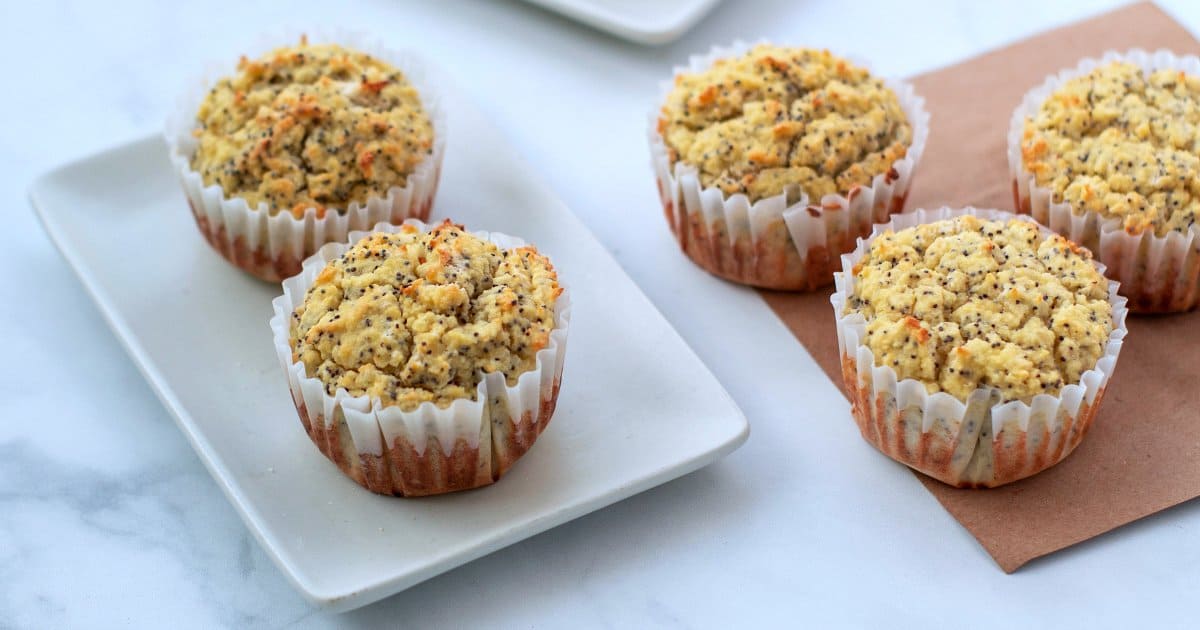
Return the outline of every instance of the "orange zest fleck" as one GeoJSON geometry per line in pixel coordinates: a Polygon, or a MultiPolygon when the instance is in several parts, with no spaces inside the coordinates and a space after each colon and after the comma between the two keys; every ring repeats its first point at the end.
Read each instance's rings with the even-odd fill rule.
{"type": "Polygon", "coordinates": [[[369,149],[360,154],[358,162],[361,170],[365,176],[369,178],[373,176],[373,163],[375,159],[375,153],[369,149]]]}
{"type": "Polygon", "coordinates": [[[363,81],[362,84],[363,89],[374,93],[378,93],[390,82],[386,79],[376,81],[363,81]]]}
{"type": "Polygon", "coordinates": [[[769,55],[768,55],[761,58],[761,62],[765,65],[781,72],[788,70],[788,64],[769,55]]]}
{"type": "Polygon", "coordinates": [[[926,343],[930,337],[929,331],[922,327],[920,321],[910,315],[905,317],[904,322],[905,326],[914,330],[914,334],[919,344],[920,343],[926,343]]]}

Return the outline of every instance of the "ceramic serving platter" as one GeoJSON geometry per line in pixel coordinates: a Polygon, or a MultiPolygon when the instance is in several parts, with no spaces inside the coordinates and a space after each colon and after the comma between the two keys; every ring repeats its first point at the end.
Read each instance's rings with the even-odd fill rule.
{"type": "Polygon", "coordinates": [[[553,422],[531,451],[496,485],[478,490],[417,500],[374,496],[344,476],[311,444],[298,419],[273,350],[268,321],[279,286],[258,281],[225,263],[199,236],[160,137],[147,137],[61,167],[37,179],[31,190],[32,203],[51,236],[114,331],[254,535],[288,578],[313,602],[339,611],[364,605],[488,553],[706,465],[738,447],[748,437],[747,421],[722,387],[583,224],[546,189],[479,112],[460,97],[451,97],[449,146],[432,220],[450,217],[474,229],[501,231],[524,237],[549,255],[573,293],[574,311],[561,394],[553,422]]]}
{"type": "Polygon", "coordinates": [[[656,45],[671,42],[678,38],[709,12],[720,0],[526,0],[532,3],[557,12],[596,28],[637,43],[656,45]]]}

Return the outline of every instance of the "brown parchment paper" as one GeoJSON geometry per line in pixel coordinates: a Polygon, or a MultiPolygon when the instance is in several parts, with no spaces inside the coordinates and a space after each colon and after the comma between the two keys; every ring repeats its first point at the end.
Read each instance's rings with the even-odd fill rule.
{"type": "MultiPolygon", "coordinates": [[[[1004,571],[1011,572],[1030,561],[1200,495],[1200,342],[1200,311],[1184,315],[1130,318],[1128,336],[1095,424],[1081,446],[1061,464],[1028,479],[992,490],[959,490],[915,472],[926,487],[961,524],[973,534],[1004,571]]],[[[1012,210],[1013,202],[1006,160],[1006,136],[1010,115],[1023,95],[1050,74],[1109,49],[1168,48],[1178,53],[1200,54],[1200,42],[1153,4],[1136,4],[1034,37],[974,59],[914,78],[931,114],[931,132],[924,157],[918,167],[907,208],[974,205],[1012,210]]],[[[829,290],[807,294],[762,292],[762,296],[839,387],[841,380],[832,308],[829,290]]],[[[850,417],[829,420],[854,422],[850,417]]]]}

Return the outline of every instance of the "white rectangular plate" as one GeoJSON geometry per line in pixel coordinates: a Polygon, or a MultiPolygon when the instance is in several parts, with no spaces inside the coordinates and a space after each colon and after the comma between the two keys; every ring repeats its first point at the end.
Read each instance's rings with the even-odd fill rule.
{"type": "Polygon", "coordinates": [[[561,393],[553,422],[534,447],[498,484],[478,490],[437,497],[408,499],[375,496],[344,476],[314,448],[301,427],[274,353],[267,321],[280,286],[259,282],[226,263],[201,240],[159,137],[149,137],[58,168],[35,181],[30,197],[46,228],[116,334],[255,536],[294,585],[314,602],[340,611],[364,605],[500,548],[704,466],[738,447],[749,434],[746,420],[727,393],[594,237],[537,179],[475,109],[458,98],[448,99],[450,129],[445,167],[432,219],[450,217],[474,229],[501,231],[524,237],[550,256],[571,290],[575,305],[561,393]]]}
{"type": "Polygon", "coordinates": [[[634,42],[653,45],[668,43],[678,38],[689,29],[713,8],[720,0],[526,0],[532,3],[557,12],[596,28],[634,42]]]}

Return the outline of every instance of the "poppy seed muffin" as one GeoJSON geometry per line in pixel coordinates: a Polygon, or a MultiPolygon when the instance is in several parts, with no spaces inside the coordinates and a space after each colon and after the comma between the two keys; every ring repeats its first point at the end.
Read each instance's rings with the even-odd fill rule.
{"type": "Polygon", "coordinates": [[[302,36],[297,44],[242,58],[216,81],[205,81],[187,94],[167,126],[168,147],[197,225],[205,238],[227,261],[261,279],[275,282],[300,272],[301,262],[326,243],[344,241],[351,230],[365,230],[381,220],[397,224],[409,218],[428,218],[436,191],[445,143],[444,117],[417,58],[351,37],[350,41],[310,40],[302,36]]]}
{"type": "Polygon", "coordinates": [[[1016,206],[1043,224],[1090,249],[1129,299],[1133,310],[1145,312],[1175,312],[1193,309],[1200,301],[1200,117],[1200,58],[1175,56],[1162,50],[1152,55],[1136,50],[1125,54],[1107,53],[1102,60],[1083,60],[1078,67],[1053,76],[1029,93],[1014,113],[1009,132],[1009,162],[1016,206]]]}
{"type": "Polygon", "coordinates": [[[375,233],[361,240],[323,269],[293,315],[291,338],[294,359],[303,363],[309,374],[321,380],[330,395],[343,388],[352,396],[366,396],[409,412],[425,401],[444,407],[459,398],[473,398],[483,373],[501,373],[511,385],[521,373],[534,369],[534,355],[548,344],[554,326],[554,302],[561,291],[553,265],[532,246],[505,251],[447,221],[425,233],[408,224],[399,233],[375,233]]]}
{"type": "Polygon", "coordinates": [[[304,272],[284,283],[284,295],[275,300],[272,322],[277,354],[286,371],[301,421],[316,446],[348,476],[376,493],[404,496],[428,495],[479,487],[496,481],[531,447],[554,413],[563,366],[570,302],[550,260],[515,238],[497,234],[473,234],[448,221],[432,227],[411,220],[400,227],[378,223],[372,233],[351,233],[352,243],[328,245],[304,263],[304,272]]]}
{"type": "Polygon", "coordinates": [[[910,378],[922,382],[929,393],[944,391],[963,401],[977,388],[997,388],[1003,401],[1030,402],[1035,394],[1057,395],[1065,384],[1075,382],[1102,357],[1112,326],[1112,308],[1108,301],[1108,283],[1092,264],[1090,253],[1057,235],[1044,239],[1035,223],[1024,221],[985,221],[969,215],[954,219],[881,234],[853,270],[856,280],[846,311],[860,313],[867,321],[867,342],[879,365],[891,366],[901,379],[910,378]]]}
{"type": "Polygon", "coordinates": [[[1060,461],[1076,447],[1091,425],[1124,337],[1124,302],[1086,250],[1032,222],[999,211],[942,209],[899,215],[843,259],[844,269],[833,297],[844,381],[852,402],[852,412],[864,438],[892,458],[947,483],[967,487],[994,487],[1034,474],[1060,461]]]}
{"type": "Polygon", "coordinates": [[[716,50],[708,57],[694,58],[689,68],[678,70],[653,118],[650,138],[659,190],[667,220],[685,254],[705,270],[730,280],[770,289],[810,290],[829,284],[839,255],[853,248],[856,239],[903,206],[913,170],[924,146],[928,120],[922,101],[905,83],[885,81],[828,51],[760,44],[746,49],[716,50]]]}
{"type": "Polygon", "coordinates": [[[433,128],[416,91],[398,69],[376,58],[332,44],[312,45],[302,42],[299,46],[280,48],[254,61],[242,57],[235,76],[222,79],[209,91],[197,114],[197,148],[191,163],[209,185],[218,184],[230,195],[244,198],[251,207],[265,202],[272,213],[288,210],[299,218],[308,207],[315,207],[320,217],[330,208],[343,212],[350,203],[364,203],[372,195],[384,196],[389,188],[405,186],[408,175],[433,151],[433,128]]]}
{"type": "Polygon", "coordinates": [[[888,172],[895,161],[905,156],[914,132],[894,92],[875,76],[826,50],[758,45],[741,57],[716,61],[706,72],[678,75],[657,123],[674,161],[682,161],[698,167],[702,185],[720,188],[726,195],[747,194],[751,203],[783,193],[792,186],[816,203],[827,194],[846,194],[854,187],[869,184],[873,176],[888,172]]]}
{"type": "Polygon", "coordinates": [[[1114,62],[1062,84],[1041,106],[1037,114],[1026,121],[1022,151],[1027,169],[1036,176],[1038,185],[1051,189],[1057,200],[1068,202],[1079,211],[1095,212],[1106,218],[1118,218],[1127,232],[1138,233],[1147,230],[1164,237],[1169,231],[1186,232],[1195,224],[1200,213],[1200,77],[1165,68],[1149,73],[1128,62],[1114,62]]]}

